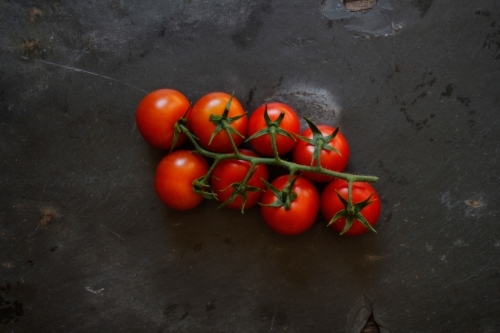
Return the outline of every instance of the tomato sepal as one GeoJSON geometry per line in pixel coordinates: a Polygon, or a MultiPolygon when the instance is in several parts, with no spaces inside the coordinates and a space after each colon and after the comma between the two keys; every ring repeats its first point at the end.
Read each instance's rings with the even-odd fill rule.
{"type": "Polygon", "coordinates": [[[354,221],[354,220],[358,220],[361,224],[371,231],[377,234],[377,232],[369,223],[366,219],[361,213],[361,210],[374,202],[374,200],[370,200],[374,193],[372,193],[364,200],[360,202],[353,204],[347,200],[336,190],[335,190],[338,197],[340,201],[341,201],[345,208],[336,213],[328,223],[327,226],[328,227],[343,217],[347,220],[344,228],[340,235],[342,235],[348,231],[351,227],[354,221]]]}
{"type": "Polygon", "coordinates": [[[203,176],[193,181],[192,186],[195,193],[200,195],[207,199],[213,199],[217,200],[217,195],[213,191],[209,184],[206,183],[206,176],[203,176]]]}
{"type": "Polygon", "coordinates": [[[273,134],[271,128],[275,127],[274,136],[279,134],[289,138],[294,141],[297,139],[287,131],[280,127],[280,125],[285,116],[285,112],[281,112],[277,119],[274,122],[269,116],[267,110],[267,104],[265,104],[265,109],[263,114],[265,119],[266,127],[250,136],[246,141],[249,141],[264,135],[268,134],[272,136],[273,134]]]}
{"type": "Polygon", "coordinates": [[[242,198],[241,213],[244,214],[244,210],[247,200],[248,195],[246,194],[249,192],[257,192],[262,191],[260,188],[243,184],[242,185],[243,182],[232,183],[231,185],[221,191],[229,190],[227,189],[233,188],[233,191],[228,199],[216,208],[222,208],[230,204],[239,196],[242,198]]]}
{"type": "Polygon", "coordinates": [[[172,146],[170,150],[170,152],[172,152],[176,146],[179,136],[179,134],[184,133],[182,129],[182,127],[188,128],[186,127],[188,123],[187,116],[187,115],[192,108],[192,104],[190,104],[190,105],[184,114],[174,125],[174,130],[173,135],[172,146]]]}
{"type": "Polygon", "coordinates": [[[218,208],[222,208],[230,204],[239,196],[242,198],[241,213],[244,214],[244,208],[245,208],[248,196],[247,195],[248,192],[258,192],[263,190],[254,186],[248,185],[248,182],[256,172],[258,168],[254,167],[245,177],[243,181],[239,182],[235,182],[231,184],[222,190],[223,192],[233,187],[233,191],[228,199],[221,204],[218,208]]]}
{"type": "Polygon", "coordinates": [[[290,209],[291,202],[297,198],[297,193],[292,190],[294,185],[296,181],[299,177],[290,177],[287,184],[285,186],[281,191],[274,186],[270,183],[261,178],[261,179],[268,189],[272,191],[275,195],[277,199],[275,202],[268,204],[264,204],[260,203],[261,206],[270,207],[277,207],[275,208],[284,207],[286,211],[290,209]]]}
{"type": "Polygon", "coordinates": [[[336,128],[333,133],[326,136],[324,136],[317,126],[310,120],[306,117],[302,118],[305,120],[311,130],[313,136],[312,140],[301,135],[296,135],[299,139],[308,143],[315,147],[311,159],[311,166],[314,166],[315,164],[319,166],[320,164],[321,151],[324,150],[332,151],[342,156],[341,152],[328,143],[333,140],[339,131],[339,127],[336,128]]]}
{"type": "Polygon", "coordinates": [[[215,129],[212,133],[208,143],[210,145],[215,136],[222,130],[226,131],[231,141],[232,141],[231,133],[245,139],[245,137],[231,126],[227,126],[231,123],[238,120],[245,116],[245,113],[238,115],[234,117],[228,118],[229,112],[234,94],[233,93],[227,103],[223,112],[221,116],[214,114],[210,114],[209,121],[216,125],[215,129]]]}

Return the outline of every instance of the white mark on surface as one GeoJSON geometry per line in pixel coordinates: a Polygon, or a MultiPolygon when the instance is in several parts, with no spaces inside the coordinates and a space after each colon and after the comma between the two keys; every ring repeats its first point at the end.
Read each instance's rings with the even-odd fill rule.
{"type": "Polygon", "coordinates": [[[475,277],[478,277],[484,270],[487,266],[483,266],[478,272],[474,273],[462,280],[458,280],[457,283],[462,284],[471,279],[475,277]]]}
{"type": "Polygon", "coordinates": [[[455,240],[453,244],[455,245],[453,246],[460,247],[465,247],[469,245],[462,240],[463,239],[458,239],[456,240],[455,240]]]}
{"type": "Polygon", "coordinates": [[[85,289],[90,292],[94,294],[101,295],[102,297],[102,291],[106,290],[104,289],[106,288],[102,288],[98,290],[95,290],[90,287],[90,286],[86,286],[85,289]]]}
{"type": "Polygon", "coordinates": [[[28,239],[39,229],[40,225],[39,223],[37,227],[29,236],[28,234],[28,239]]]}
{"type": "Polygon", "coordinates": [[[433,250],[433,245],[426,243],[425,246],[427,251],[429,252],[433,250]]]}
{"type": "Polygon", "coordinates": [[[101,225],[99,226],[105,228],[113,233],[113,234],[117,236],[119,240],[123,240],[123,237],[108,227],[104,225],[101,225]]]}
{"type": "Polygon", "coordinates": [[[448,210],[450,210],[456,206],[459,202],[454,202],[453,204],[451,196],[450,191],[447,191],[445,192],[439,196],[439,198],[440,202],[446,206],[448,210]]]}
{"type": "Polygon", "coordinates": [[[489,215],[493,212],[487,213],[486,213],[484,209],[487,205],[486,201],[484,200],[483,200],[482,196],[476,195],[471,197],[471,198],[464,201],[465,205],[465,212],[467,217],[474,217],[478,218],[484,215],[489,215]]]}
{"type": "MultiPolygon", "coordinates": [[[[338,101],[338,97],[329,91],[312,85],[304,84],[294,84],[292,87],[279,90],[272,96],[266,99],[266,102],[271,102],[275,101],[284,103],[290,105],[298,113],[300,117],[306,117],[316,123],[329,123],[335,126],[339,126],[342,110],[338,101]]],[[[307,123],[303,120],[301,120],[301,130],[308,128],[307,123]]]]}
{"type": "Polygon", "coordinates": [[[366,256],[366,259],[369,261],[377,261],[382,259],[386,257],[374,254],[370,254],[366,256]]]}
{"type": "Polygon", "coordinates": [[[42,60],[37,60],[37,61],[50,65],[62,68],[68,70],[87,74],[97,76],[102,78],[120,83],[128,86],[138,90],[147,94],[148,93],[144,90],[128,83],[119,80],[106,76],[96,73],[69,66],[54,63],[42,60]]]}
{"type": "Polygon", "coordinates": [[[464,201],[464,203],[468,206],[472,207],[473,208],[478,208],[482,207],[486,205],[482,198],[478,198],[480,199],[469,199],[464,201]]]}

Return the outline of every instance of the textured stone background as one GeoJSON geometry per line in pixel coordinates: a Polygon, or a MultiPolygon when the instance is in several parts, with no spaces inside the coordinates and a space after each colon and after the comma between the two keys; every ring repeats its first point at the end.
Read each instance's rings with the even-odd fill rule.
{"type": "Polygon", "coordinates": [[[356,332],[361,308],[372,309],[376,321],[392,332],[500,332],[500,238],[499,219],[500,93],[500,2],[492,0],[380,0],[367,14],[352,14],[337,0],[307,1],[272,0],[68,1],[56,0],[22,1],[0,0],[0,305],[0,332],[356,332]],[[276,235],[263,224],[257,209],[242,215],[238,211],[216,210],[216,202],[206,202],[193,211],[181,213],[165,208],[157,198],[152,185],[155,166],[165,153],[149,147],[135,128],[135,108],[145,93],[164,86],[180,90],[193,102],[210,91],[233,92],[250,113],[265,101],[277,100],[289,103],[301,115],[340,126],[350,143],[352,156],[347,171],[380,176],[376,187],[384,202],[377,234],[356,238],[339,237],[321,218],[306,234],[290,238],[276,235]]]}

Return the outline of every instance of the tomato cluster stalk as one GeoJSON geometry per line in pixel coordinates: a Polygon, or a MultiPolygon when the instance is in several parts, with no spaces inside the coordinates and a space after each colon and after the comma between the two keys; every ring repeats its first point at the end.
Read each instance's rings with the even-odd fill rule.
{"type": "Polygon", "coordinates": [[[288,170],[289,175],[287,183],[283,190],[279,190],[265,180],[261,179],[269,190],[276,195],[277,200],[266,206],[281,207],[288,211],[296,196],[293,186],[301,172],[311,172],[345,180],[348,184],[348,198],[346,199],[337,192],[338,197],[344,205],[344,209],[336,213],[328,223],[328,226],[343,217],[347,220],[342,234],[347,232],[356,219],[371,231],[376,232],[367,220],[361,215],[361,210],[372,203],[371,196],[361,202],[353,203],[352,194],[353,183],[360,182],[372,183],[377,181],[379,177],[367,175],[357,175],[329,170],[321,166],[320,159],[322,150],[337,151],[328,144],[338,133],[338,127],[332,134],[324,136],[315,124],[308,119],[304,117],[313,134],[313,138],[309,139],[298,135],[294,136],[279,126],[285,114],[282,112],[276,120],[271,120],[267,112],[267,104],[264,114],[266,124],[265,128],[246,139],[248,141],[263,135],[270,135],[273,153],[273,157],[262,157],[248,156],[240,152],[233,139],[233,135],[245,137],[229,125],[243,116],[229,117],[229,111],[232,100],[232,96],[227,103],[222,115],[211,115],[210,120],[216,127],[211,136],[210,141],[221,132],[227,135],[233,151],[229,153],[216,153],[203,148],[188,127],[186,117],[181,118],[174,126],[174,147],[180,133],[184,133],[194,147],[194,153],[213,159],[213,163],[206,174],[193,182],[193,188],[194,192],[208,199],[218,199],[210,185],[210,179],[215,168],[221,161],[229,159],[248,161],[251,165],[248,172],[242,181],[233,183],[227,188],[232,187],[233,191],[229,199],[221,204],[221,207],[228,205],[239,195],[242,199],[241,211],[243,214],[248,192],[260,191],[260,189],[249,185],[248,182],[254,173],[257,165],[262,164],[277,166],[288,170]],[[294,140],[303,140],[314,146],[314,150],[311,165],[303,165],[285,160],[279,155],[276,142],[278,135],[282,135],[294,140]]]}

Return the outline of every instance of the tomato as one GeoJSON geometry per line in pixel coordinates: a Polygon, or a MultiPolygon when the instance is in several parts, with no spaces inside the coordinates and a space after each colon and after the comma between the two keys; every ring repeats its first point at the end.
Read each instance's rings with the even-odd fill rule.
{"type": "MultiPolygon", "coordinates": [[[[362,203],[369,198],[370,203],[360,210],[360,214],[365,218],[369,225],[375,225],[380,215],[381,208],[381,204],[379,196],[372,186],[368,183],[356,182],[352,186],[352,201],[354,205],[362,203]]],[[[345,210],[345,205],[338,196],[338,192],[347,202],[348,194],[348,181],[337,179],[327,184],[321,195],[321,210],[325,219],[329,221],[340,211],[345,210]]],[[[352,226],[344,234],[346,235],[355,236],[363,234],[369,230],[358,219],[354,219],[352,226]]],[[[339,232],[343,231],[346,224],[346,217],[340,217],[337,221],[331,224],[332,228],[339,232]]]]}
{"type": "MultiPolygon", "coordinates": [[[[250,169],[251,163],[245,160],[227,159],[219,162],[215,167],[212,174],[211,183],[211,188],[217,196],[219,201],[223,203],[230,199],[236,189],[230,185],[243,181],[250,169]]],[[[247,183],[247,185],[252,187],[254,191],[246,192],[247,197],[243,208],[243,199],[241,195],[236,195],[233,201],[225,206],[234,209],[250,208],[256,205],[259,201],[266,187],[261,179],[268,180],[268,167],[264,164],[259,164],[255,166],[255,171],[247,183]]],[[[258,157],[258,155],[248,150],[239,150],[242,154],[247,156],[258,157]]]]}
{"type": "MultiPolygon", "coordinates": [[[[295,138],[294,134],[299,134],[300,130],[300,120],[295,112],[292,108],[285,104],[277,102],[267,103],[267,112],[271,121],[276,121],[282,112],[284,113],[284,117],[278,127],[291,134],[291,136],[295,138]]],[[[249,120],[248,129],[248,136],[250,137],[256,133],[266,128],[266,122],[264,117],[264,113],[266,109],[266,103],[257,108],[252,114],[249,120]]],[[[254,149],[261,154],[267,156],[273,156],[274,154],[272,148],[271,138],[270,134],[265,134],[250,140],[250,142],[254,149]]],[[[293,149],[297,142],[289,137],[279,133],[276,136],[276,142],[277,150],[279,155],[285,154],[293,149]]]]}
{"type": "MultiPolygon", "coordinates": [[[[190,103],[186,97],[181,93],[175,90],[169,89],[161,89],[152,92],[145,96],[139,104],[136,113],[136,122],[139,130],[145,141],[156,148],[168,150],[172,148],[174,133],[174,125],[188,110],[190,103]]],[[[177,147],[186,141],[187,137],[181,133],[178,137],[175,147],[177,147]]]]}
{"type": "MultiPolygon", "coordinates": [[[[201,145],[212,152],[223,153],[234,151],[233,150],[229,137],[223,129],[215,135],[211,141],[212,134],[216,129],[216,125],[210,121],[210,115],[222,116],[225,110],[227,103],[231,99],[231,95],[221,92],[214,92],[206,95],[197,101],[188,115],[188,119],[192,133],[198,138],[201,145]]],[[[230,125],[239,135],[232,133],[231,136],[237,147],[242,143],[247,132],[247,127],[248,119],[243,108],[238,100],[233,96],[229,110],[228,118],[242,117],[231,122],[230,125]]]]}
{"type": "MultiPolygon", "coordinates": [[[[278,233],[285,235],[295,235],[307,231],[313,224],[317,217],[319,209],[319,195],[314,185],[309,181],[303,177],[299,176],[296,180],[292,189],[296,194],[296,198],[291,202],[290,209],[286,210],[284,206],[279,207],[265,206],[277,202],[278,198],[272,190],[268,189],[263,195],[261,201],[261,214],[264,220],[269,227],[278,233]]],[[[275,179],[272,184],[277,190],[283,190],[287,184],[290,175],[284,175],[275,179]]]]}
{"type": "MultiPolygon", "coordinates": [[[[328,142],[329,146],[335,149],[337,151],[322,149],[320,155],[320,165],[326,169],[339,172],[343,172],[348,163],[350,152],[349,146],[347,141],[340,131],[328,142]]],[[[292,158],[295,163],[308,166],[313,166],[317,165],[317,161],[312,161],[315,148],[312,144],[302,140],[298,140],[293,152],[292,158]]],[[[311,181],[318,182],[327,182],[332,180],[333,178],[329,176],[310,172],[303,172],[302,174],[311,181]]],[[[316,125],[324,137],[328,136],[334,132],[336,128],[326,125],[316,125]]],[[[307,139],[313,139],[313,131],[309,128],[300,134],[307,139]]]]}
{"type": "Polygon", "coordinates": [[[179,150],[166,155],[160,162],[157,168],[154,180],[155,189],[159,198],[170,208],[178,210],[188,210],[194,208],[202,202],[203,196],[195,193],[192,186],[193,182],[207,173],[209,169],[208,164],[202,156],[187,150],[179,150]]]}

